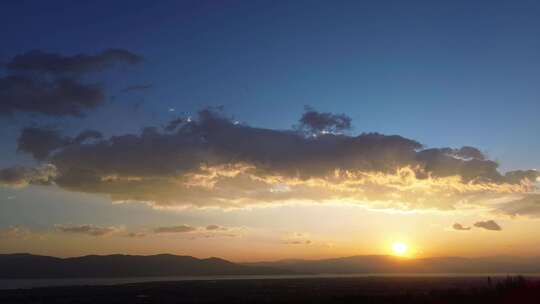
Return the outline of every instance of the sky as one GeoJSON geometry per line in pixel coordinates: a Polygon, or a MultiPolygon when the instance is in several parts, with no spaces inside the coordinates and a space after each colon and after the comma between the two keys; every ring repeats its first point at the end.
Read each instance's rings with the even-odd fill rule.
{"type": "Polygon", "coordinates": [[[147,1],[5,1],[0,6],[1,40],[0,65],[0,253],[23,252],[61,256],[122,253],[131,254],[175,253],[200,257],[218,256],[236,261],[334,257],[367,254],[392,254],[392,243],[406,243],[408,257],[447,256],[540,255],[540,203],[539,180],[540,46],[540,4],[536,1],[165,1],[154,3],[147,1]]]}

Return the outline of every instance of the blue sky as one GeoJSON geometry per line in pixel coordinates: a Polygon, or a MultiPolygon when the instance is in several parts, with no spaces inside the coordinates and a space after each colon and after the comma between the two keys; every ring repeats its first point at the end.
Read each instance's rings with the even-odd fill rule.
{"type": "Polygon", "coordinates": [[[445,2],[423,1],[345,1],[331,5],[325,1],[280,1],[273,3],[258,1],[221,3],[217,1],[165,1],[155,4],[146,1],[75,3],[71,1],[15,1],[4,4],[0,15],[3,31],[2,55],[5,60],[19,53],[36,48],[66,54],[96,52],[105,48],[120,47],[142,54],[146,59],[144,66],[122,74],[108,83],[113,88],[109,93],[126,102],[144,99],[144,106],[159,118],[137,121],[138,125],[168,119],[168,108],[183,112],[193,112],[208,105],[224,105],[229,113],[252,125],[286,129],[296,122],[305,104],[322,111],[343,112],[352,117],[356,132],[373,131],[403,135],[431,146],[457,146],[466,144],[476,146],[498,159],[506,169],[540,167],[540,159],[536,156],[540,143],[530,135],[539,132],[538,117],[540,110],[538,82],[540,58],[539,20],[540,5],[532,1],[459,1],[445,2]],[[133,83],[151,83],[155,87],[141,96],[116,93],[123,87],[133,83]]]}

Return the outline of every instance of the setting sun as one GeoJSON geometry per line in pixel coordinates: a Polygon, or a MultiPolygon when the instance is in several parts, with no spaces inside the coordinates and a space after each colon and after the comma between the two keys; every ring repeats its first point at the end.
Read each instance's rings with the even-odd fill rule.
{"type": "Polygon", "coordinates": [[[397,242],[392,244],[392,251],[393,251],[395,255],[405,255],[408,249],[407,245],[401,242],[397,242]]]}

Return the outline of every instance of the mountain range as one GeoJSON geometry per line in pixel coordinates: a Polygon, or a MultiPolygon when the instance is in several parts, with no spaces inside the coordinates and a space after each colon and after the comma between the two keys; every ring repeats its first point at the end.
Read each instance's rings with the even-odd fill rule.
{"type": "Polygon", "coordinates": [[[268,262],[244,263],[235,263],[215,257],[203,259],[187,256],[164,254],[147,256],[125,255],[92,255],[69,258],[61,258],[21,253],[17,254],[0,254],[0,278],[74,278],[107,277],[178,276],[231,275],[274,275],[297,274],[342,274],[413,273],[454,273],[458,274],[477,273],[540,273],[540,257],[508,257],[504,256],[471,258],[453,257],[445,257],[412,259],[381,255],[359,256],[314,260],[284,260],[268,262]]]}
{"type": "Polygon", "coordinates": [[[192,276],[215,275],[263,275],[286,274],[290,272],[261,266],[250,266],[233,263],[223,259],[213,257],[204,259],[199,259],[194,257],[165,254],[147,256],[125,255],[108,255],[102,256],[96,255],[68,258],[62,258],[34,255],[22,253],[23,254],[6,254],[0,255],[0,278],[72,278],[127,277],[162,276],[192,276]]]}
{"type": "Polygon", "coordinates": [[[361,256],[356,256],[316,260],[285,260],[270,262],[266,262],[250,263],[246,265],[289,270],[298,273],[330,274],[331,273],[343,274],[366,273],[454,273],[458,274],[477,273],[540,273],[540,257],[519,257],[503,256],[468,258],[460,257],[440,257],[412,259],[385,255],[365,255],[361,256]]]}

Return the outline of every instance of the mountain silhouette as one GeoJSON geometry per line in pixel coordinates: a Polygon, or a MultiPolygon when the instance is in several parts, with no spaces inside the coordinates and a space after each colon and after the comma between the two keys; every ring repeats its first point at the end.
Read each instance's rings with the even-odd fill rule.
{"type": "Polygon", "coordinates": [[[540,273],[540,257],[514,257],[504,256],[471,258],[455,257],[443,257],[412,259],[381,255],[354,256],[340,258],[313,260],[285,260],[266,262],[242,263],[235,263],[216,257],[201,259],[190,256],[183,256],[168,254],[163,254],[146,256],[130,255],[92,255],[69,258],[61,258],[20,253],[21,254],[0,254],[0,278],[92,278],[166,276],[241,275],[323,274],[357,274],[368,273],[372,274],[397,273],[453,273],[457,274],[478,273],[540,273]]]}
{"type": "Polygon", "coordinates": [[[338,258],[314,260],[285,260],[270,262],[247,263],[243,265],[284,269],[299,273],[328,274],[381,273],[454,273],[458,274],[477,273],[540,273],[540,257],[517,257],[503,256],[470,258],[456,257],[439,257],[414,259],[383,255],[367,255],[363,256],[355,256],[338,258]]]}
{"type": "Polygon", "coordinates": [[[214,257],[205,259],[199,259],[194,257],[163,254],[147,256],[125,255],[92,255],[69,258],[60,258],[27,254],[6,254],[0,255],[0,278],[63,278],[118,277],[163,276],[189,276],[212,275],[263,275],[286,274],[290,271],[258,266],[250,266],[233,263],[226,260],[214,257]]]}

